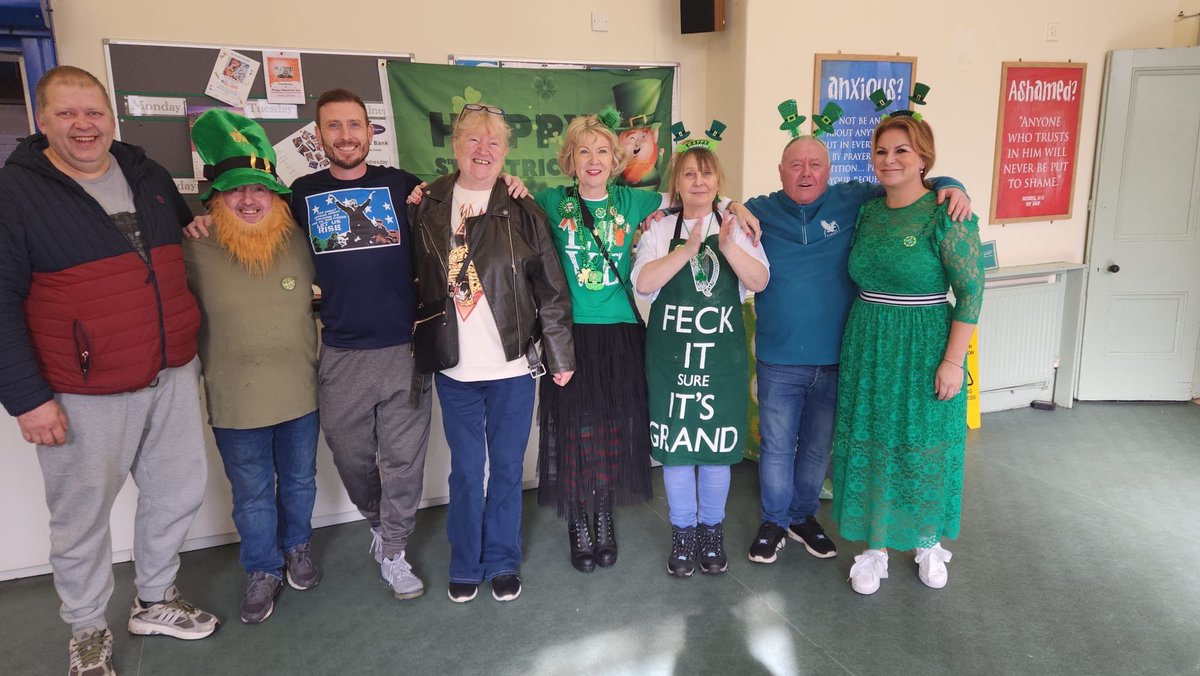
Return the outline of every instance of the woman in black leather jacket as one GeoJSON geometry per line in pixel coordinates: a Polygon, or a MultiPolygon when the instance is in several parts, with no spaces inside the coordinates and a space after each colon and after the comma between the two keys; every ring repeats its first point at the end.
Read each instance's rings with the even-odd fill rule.
{"type": "Polygon", "coordinates": [[[450,501],[447,528],[451,549],[449,596],[455,603],[473,600],[482,581],[491,580],[494,599],[509,602],[521,593],[521,485],[524,455],[531,426],[536,377],[548,373],[560,387],[569,381],[575,369],[569,292],[542,210],[530,199],[514,200],[498,178],[507,155],[510,131],[499,108],[468,103],[456,120],[451,139],[459,171],[430,185],[413,214],[411,243],[418,284],[419,302],[413,342],[418,370],[435,376],[446,436],[451,450],[450,501]],[[485,501],[483,480],[486,457],[489,475],[485,501]]]}

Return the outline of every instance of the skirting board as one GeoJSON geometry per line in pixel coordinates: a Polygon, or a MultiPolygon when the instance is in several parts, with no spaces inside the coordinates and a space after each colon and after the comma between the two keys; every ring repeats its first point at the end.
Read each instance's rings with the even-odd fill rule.
{"type": "MultiPolygon", "coordinates": [[[[230,544],[240,541],[236,532],[231,532],[185,540],[180,552],[193,551],[230,544]]],[[[362,515],[355,510],[313,518],[312,525],[314,529],[362,520],[362,515]]],[[[0,574],[0,581],[19,579],[53,573],[49,564],[7,571],[0,574]]],[[[113,551],[112,561],[114,564],[132,561],[132,549],[113,551]]],[[[422,500],[419,506],[420,509],[448,504],[448,496],[422,500]]],[[[536,478],[522,483],[522,490],[529,490],[539,486],[536,478]]]]}

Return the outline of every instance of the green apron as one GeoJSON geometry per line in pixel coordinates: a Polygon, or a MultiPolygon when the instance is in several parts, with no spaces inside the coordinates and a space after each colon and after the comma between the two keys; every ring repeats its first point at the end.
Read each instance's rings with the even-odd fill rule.
{"type": "MultiPolygon", "coordinates": [[[[748,399],[747,354],[738,278],[719,249],[719,233],[706,238],[698,257],[692,259],[660,291],[651,308],[646,341],[646,371],[648,383],[650,424],[654,458],[665,465],[730,465],[741,461],[745,444],[748,399]]],[[[682,216],[678,217],[670,249],[686,244],[681,236],[682,216]]]]}

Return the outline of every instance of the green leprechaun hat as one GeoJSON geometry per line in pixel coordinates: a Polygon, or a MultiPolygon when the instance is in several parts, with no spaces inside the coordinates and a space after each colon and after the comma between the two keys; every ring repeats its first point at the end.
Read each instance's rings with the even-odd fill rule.
{"type": "Polygon", "coordinates": [[[673,142],[677,143],[681,142],[690,136],[690,132],[686,128],[683,122],[676,122],[671,126],[672,140],[673,142]]]}
{"type": "Polygon", "coordinates": [[[710,128],[704,133],[707,137],[718,143],[722,140],[721,136],[723,132],[727,127],[724,123],[718,120],[714,119],[710,125],[710,128]]]}
{"type": "Polygon", "coordinates": [[[615,131],[619,133],[634,128],[651,126],[657,123],[655,117],[661,93],[660,81],[655,79],[640,79],[617,84],[612,87],[615,105],[620,113],[620,123],[615,131]]]}
{"type": "Polygon", "coordinates": [[[910,101],[918,105],[926,105],[925,99],[929,92],[930,88],[928,85],[918,82],[914,83],[914,89],[913,93],[909,98],[910,101]]]}
{"type": "Polygon", "coordinates": [[[205,111],[196,121],[191,132],[192,140],[204,164],[204,178],[212,182],[210,188],[200,198],[207,201],[214,191],[224,191],[251,184],[262,185],[279,194],[287,194],[291,192],[280,180],[276,172],[276,153],[260,124],[241,115],[220,109],[205,111]]]}
{"type": "Polygon", "coordinates": [[[870,99],[875,105],[874,112],[881,112],[894,102],[890,99],[888,99],[883,89],[881,88],[876,90],[869,95],[870,99]]]}
{"type": "Polygon", "coordinates": [[[821,113],[813,116],[813,125],[819,130],[813,133],[816,135],[823,133],[832,133],[833,127],[841,118],[844,112],[841,106],[831,100],[825,106],[821,113]]]}
{"type": "Polygon", "coordinates": [[[783,122],[778,129],[788,131],[793,138],[800,136],[799,126],[808,118],[798,114],[798,105],[796,99],[789,99],[778,104],[778,110],[783,120],[783,122]]]}

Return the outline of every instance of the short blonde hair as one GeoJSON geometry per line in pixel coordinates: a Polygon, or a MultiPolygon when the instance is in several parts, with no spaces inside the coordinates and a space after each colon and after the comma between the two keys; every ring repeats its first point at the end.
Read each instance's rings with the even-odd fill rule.
{"type": "Polygon", "coordinates": [[[451,139],[452,145],[457,143],[468,134],[482,131],[488,134],[500,137],[504,140],[506,149],[510,145],[511,137],[511,129],[502,115],[491,112],[486,108],[494,107],[482,102],[478,104],[484,109],[478,110],[462,110],[455,121],[452,130],[451,139]]]}
{"type": "Polygon", "coordinates": [[[705,146],[698,146],[681,153],[676,153],[672,158],[669,170],[669,178],[668,191],[672,204],[677,206],[682,204],[678,191],[678,185],[687,158],[694,157],[700,170],[712,170],[717,175],[717,197],[724,186],[725,176],[718,157],[712,150],[705,146]]]}
{"type": "Polygon", "coordinates": [[[574,118],[569,124],[565,133],[562,147],[558,154],[558,164],[564,175],[575,177],[577,169],[574,165],[573,153],[578,146],[582,145],[586,134],[592,134],[608,142],[613,153],[614,162],[611,172],[613,176],[619,175],[625,167],[627,160],[627,154],[623,147],[619,145],[617,135],[594,115],[590,114],[574,118]]]}
{"type": "Polygon", "coordinates": [[[111,103],[106,87],[91,73],[78,67],[67,65],[61,65],[46,71],[36,84],[35,91],[35,106],[39,112],[47,105],[47,92],[50,86],[58,84],[81,87],[86,86],[94,86],[100,91],[107,107],[112,113],[111,103]]]}

